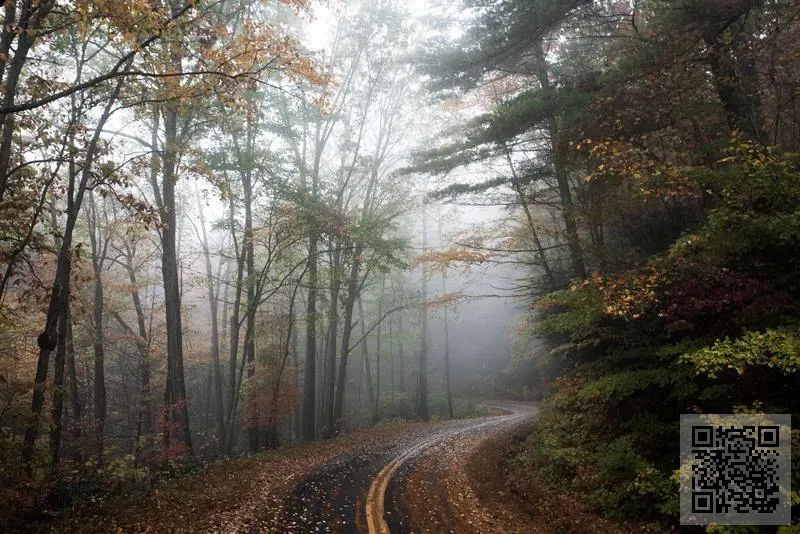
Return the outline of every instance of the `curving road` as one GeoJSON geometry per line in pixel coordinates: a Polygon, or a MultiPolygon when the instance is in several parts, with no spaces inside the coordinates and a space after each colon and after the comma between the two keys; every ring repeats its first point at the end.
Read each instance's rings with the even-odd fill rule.
{"type": "Polygon", "coordinates": [[[479,444],[500,432],[535,418],[537,410],[535,406],[523,403],[495,402],[493,406],[508,412],[504,415],[421,425],[390,441],[377,440],[361,444],[358,448],[335,458],[297,482],[282,504],[281,513],[272,521],[271,530],[283,533],[303,533],[326,532],[345,534],[364,533],[373,534],[431,532],[468,532],[455,492],[462,498],[469,489],[466,480],[460,479],[453,466],[463,464],[468,454],[479,444]]]}

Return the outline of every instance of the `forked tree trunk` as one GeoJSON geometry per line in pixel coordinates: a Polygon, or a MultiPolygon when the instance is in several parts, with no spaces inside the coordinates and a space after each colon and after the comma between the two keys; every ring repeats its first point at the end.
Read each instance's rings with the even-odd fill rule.
{"type": "Polygon", "coordinates": [[[67,197],[67,218],[58,257],[54,281],[50,294],[44,328],[37,340],[39,351],[31,405],[31,417],[26,428],[21,457],[27,471],[32,472],[32,462],[43,406],[50,355],[57,346],[57,326],[62,313],[62,302],[69,297],[69,287],[68,283],[71,273],[71,258],[73,234],[83,199],[91,177],[101,132],[111,114],[123,82],[120,78],[99,119],[92,137],[86,149],[79,183],[75,183],[75,175],[71,176],[67,197]]]}

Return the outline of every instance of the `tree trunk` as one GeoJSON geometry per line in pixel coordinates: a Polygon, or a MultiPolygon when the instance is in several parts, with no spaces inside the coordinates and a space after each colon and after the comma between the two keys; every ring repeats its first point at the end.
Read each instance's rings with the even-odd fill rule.
{"type": "Polygon", "coordinates": [[[102,232],[99,227],[96,205],[92,194],[90,192],[89,201],[90,209],[87,216],[92,255],[92,265],[94,277],[94,297],[92,318],[93,330],[94,374],[94,401],[95,435],[95,455],[100,468],[104,468],[104,435],[107,401],[105,382],[105,363],[103,320],[103,311],[104,297],[102,281],[102,271],[107,240],[103,240],[102,232]]]}
{"type": "Polygon", "coordinates": [[[267,445],[271,448],[277,447],[278,443],[278,406],[283,374],[290,355],[291,343],[295,339],[294,332],[294,307],[298,290],[300,286],[300,282],[306,271],[299,278],[293,290],[289,305],[287,330],[281,360],[275,381],[272,397],[270,404],[270,413],[268,421],[268,431],[269,441],[267,445]]]}
{"type": "Polygon", "coordinates": [[[70,177],[70,182],[67,194],[67,217],[58,258],[54,282],[50,294],[44,329],[37,339],[39,351],[31,405],[32,416],[26,428],[22,452],[22,460],[28,472],[32,472],[31,461],[33,457],[43,405],[50,354],[57,345],[57,326],[62,310],[62,301],[69,298],[69,287],[68,282],[71,272],[71,253],[73,233],[83,198],[92,175],[92,170],[101,132],[110,115],[124,81],[120,79],[107,102],[86,150],[79,182],[76,187],[74,173],[70,177]]]}
{"type": "MultiPolygon", "coordinates": [[[[0,79],[3,88],[2,107],[7,109],[14,105],[20,78],[25,66],[29,52],[40,35],[41,23],[54,7],[56,0],[43,0],[35,6],[27,0],[17,19],[16,1],[4,2],[4,23],[0,37],[0,53],[2,57],[0,64],[0,79]],[[16,39],[16,47],[12,46],[16,39]],[[11,61],[7,62],[10,55],[11,61]]],[[[9,182],[9,171],[14,137],[15,113],[5,113],[0,119],[0,202],[4,198],[9,182]]]]}
{"type": "Polygon", "coordinates": [[[308,280],[308,291],[306,311],[306,338],[304,376],[303,403],[303,420],[302,425],[303,439],[307,441],[314,440],[316,436],[316,348],[316,335],[317,323],[316,316],[317,312],[316,307],[318,278],[317,265],[317,245],[317,236],[313,232],[309,239],[308,280]]]}
{"type": "MultiPolygon", "coordinates": [[[[444,314],[444,353],[445,371],[446,393],[449,419],[453,419],[454,415],[452,398],[451,385],[450,355],[449,344],[449,321],[447,305],[445,303],[444,314]]],[[[443,295],[447,295],[446,278],[446,273],[443,273],[442,278],[442,289],[443,295]]]]}
{"type": "Polygon", "coordinates": [[[714,84],[721,102],[725,110],[726,120],[731,131],[740,131],[746,136],[764,145],[769,144],[769,136],[764,129],[760,111],[760,99],[758,93],[756,68],[752,59],[747,58],[748,52],[733,49],[737,40],[742,39],[738,34],[728,39],[726,33],[706,32],[703,37],[709,51],[708,58],[714,84]]]}
{"type": "Polygon", "coordinates": [[[338,305],[341,282],[341,242],[332,256],[331,271],[330,306],[328,330],[326,338],[326,361],[325,398],[323,416],[323,428],[327,429],[327,437],[333,435],[336,420],[334,405],[335,401],[337,345],[338,335],[338,305]]]}
{"type": "Polygon", "coordinates": [[[245,259],[245,252],[239,247],[236,235],[236,227],[234,219],[234,207],[233,196],[229,200],[229,221],[232,239],[237,256],[237,265],[236,278],[234,284],[234,298],[230,320],[230,336],[228,370],[228,379],[229,383],[228,402],[227,436],[226,453],[232,455],[234,435],[235,436],[234,426],[235,408],[237,404],[238,391],[236,374],[240,331],[240,315],[245,259]]]}
{"type": "MultiPolygon", "coordinates": [[[[451,384],[450,353],[449,348],[449,320],[447,303],[445,304],[444,311],[444,323],[443,327],[444,333],[444,352],[445,374],[446,395],[449,419],[453,419],[454,415],[452,399],[451,384]]],[[[445,268],[442,274],[442,296],[447,295],[447,272],[445,268]]],[[[440,244],[443,240],[442,231],[442,221],[439,217],[439,226],[438,230],[440,244]]]]}
{"type": "MultiPolygon", "coordinates": [[[[71,433],[73,437],[73,442],[78,443],[80,436],[80,422],[82,418],[82,407],[79,395],[77,373],[75,360],[71,311],[68,308],[66,327],[66,366],[70,385],[69,396],[72,421],[71,433]]],[[[82,461],[81,455],[77,453],[78,449],[76,447],[76,461],[82,461]]]]}
{"type": "MultiPolygon", "coordinates": [[[[547,128],[550,139],[552,157],[558,188],[572,266],[574,274],[580,279],[586,279],[586,271],[576,222],[568,173],[564,161],[563,148],[560,141],[558,124],[555,116],[551,114],[547,119],[547,128]]],[[[536,45],[537,60],[539,64],[539,77],[541,88],[548,91],[551,87],[549,77],[548,66],[541,43],[536,45]]]]}
{"type": "MultiPolygon", "coordinates": [[[[63,299],[61,303],[61,313],[59,319],[57,334],[57,344],[55,361],[52,417],[53,421],[51,430],[50,443],[53,468],[57,468],[60,457],[60,451],[63,421],[64,375],[66,355],[68,349],[69,317],[69,299],[63,299]]],[[[68,286],[65,293],[70,293],[68,286]]],[[[69,285],[68,278],[64,283],[69,285]]]]}
{"type": "Polygon", "coordinates": [[[364,364],[364,369],[366,382],[368,406],[372,409],[375,404],[375,396],[368,353],[368,348],[366,330],[365,317],[363,307],[363,303],[360,297],[357,300],[360,317],[359,321],[361,326],[360,328],[362,337],[361,345],[362,347],[362,356],[364,364]]]}
{"type": "MultiPolygon", "coordinates": [[[[161,192],[162,200],[161,214],[162,272],[165,295],[165,310],[167,341],[167,382],[165,394],[166,412],[170,414],[170,423],[177,424],[179,431],[174,437],[183,442],[189,455],[193,455],[192,439],[190,430],[188,408],[185,389],[183,359],[181,301],[176,239],[177,222],[176,217],[175,188],[177,180],[177,162],[179,146],[177,131],[178,114],[175,105],[171,103],[163,110],[164,130],[164,148],[162,154],[162,163],[163,171],[161,192]]],[[[167,446],[172,438],[170,430],[165,430],[165,439],[167,446]]]]}
{"type": "MultiPolygon", "coordinates": [[[[392,408],[394,408],[395,398],[395,372],[394,349],[394,343],[393,330],[394,318],[391,318],[389,322],[389,349],[390,381],[390,387],[392,408]]],[[[393,298],[392,304],[394,304],[394,300],[393,298]]]]}
{"type": "Polygon", "coordinates": [[[338,434],[343,426],[343,413],[347,365],[349,353],[349,347],[352,329],[353,309],[360,292],[358,287],[360,268],[360,257],[363,251],[362,243],[357,243],[353,253],[353,262],[349,276],[347,290],[347,299],[345,303],[343,328],[338,372],[336,378],[336,392],[333,419],[334,434],[338,434]]]}
{"type": "Polygon", "coordinates": [[[381,406],[380,408],[381,396],[381,330],[383,310],[383,297],[385,286],[385,275],[382,274],[381,277],[379,298],[378,301],[378,318],[379,322],[377,327],[376,336],[376,389],[375,408],[373,418],[373,420],[376,424],[380,417],[381,406]]]}
{"type": "Polygon", "coordinates": [[[201,233],[203,251],[205,260],[207,287],[210,315],[210,340],[214,390],[213,395],[213,405],[216,422],[218,443],[222,444],[226,443],[225,417],[223,403],[223,395],[222,372],[220,364],[218,309],[218,296],[214,286],[214,278],[210,255],[204,216],[199,191],[195,183],[195,189],[201,233]]]}
{"type": "MultiPolygon", "coordinates": [[[[419,375],[417,397],[417,414],[425,421],[429,420],[427,381],[428,337],[427,285],[427,269],[426,264],[423,264],[421,306],[420,305],[422,327],[421,336],[421,345],[419,363],[419,375]]],[[[426,254],[427,250],[427,206],[423,203],[422,232],[422,255],[426,254]]]]}
{"type": "MultiPolygon", "coordinates": [[[[241,174],[242,182],[245,214],[243,246],[245,250],[247,274],[247,308],[244,352],[247,363],[247,374],[248,382],[251,386],[250,394],[255,393],[255,319],[257,306],[256,283],[256,275],[254,261],[254,241],[252,215],[253,192],[251,160],[253,152],[254,128],[252,122],[248,121],[245,159],[247,160],[246,165],[241,174]]],[[[258,418],[249,423],[248,432],[250,450],[255,451],[259,449],[258,418]]],[[[255,398],[251,397],[248,401],[251,405],[251,409],[255,409],[255,398]]]]}
{"type": "Polygon", "coordinates": [[[403,326],[402,314],[400,314],[398,320],[398,337],[399,335],[398,344],[399,372],[399,379],[398,388],[400,392],[406,392],[405,381],[404,354],[404,348],[403,337],[404,333],[403,326]]]}
{"type": "MultiPolygon", "coordinates": [[[[292,330],[292,352],[294,371],[295,391],[300,392],[301,390],[299,368],[298,339],[298,329],[293,327],[292,330]]],[[[301,435],[300,405],[297,405],[293,413],[293,426],[292,430],[296,439],[299,439],[301,435]]],[[[293,325],[297,322],[295,317],[291,317],[290,319],[293,325]]]]}
{"type": "MultiPolygon", "coordinates": [[[[57,333],[57,339],[52,416],[53,423],[51,428],[50,441],[51,456],[54,470],[58,465],[60,454],[61,439],[63,424],[63,399],[64,395],[63,378],[67,350],[71,350],[71,327],[69,315],[69,299],[64,299],[61,304],[61,308],[57,333]]],[[[61,248],[62,240],[57,236],[58,225],[55,194],[53,195],[50,212],[51,220],[51,227],[54,232],[54,245],[57,250],[61,248]]],[[[71,161],[69,167],[70,176],[74,177],[76,173],[75,166],[71,161]]],[[[65,282],[69,284],[69,278],[65,282]]]]}
{"type": "Polygon", "coordinates": [[[537,258],[546,275],[549,285],[547,289],[554,290],[556,286],[556,281],[544,251],[543,246],[539,238],[531,212],[527,202],[527,196],[525,195],[511,157],[511,150],[504,144],[506,158],[509,165],[513,180],[512,187],[516,192],[522,208],[525,215],[531,237],[537,250],[537,258]]]}

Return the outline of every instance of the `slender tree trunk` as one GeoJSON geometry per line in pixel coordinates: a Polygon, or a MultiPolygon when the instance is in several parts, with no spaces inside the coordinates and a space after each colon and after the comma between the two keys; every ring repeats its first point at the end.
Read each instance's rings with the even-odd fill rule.
{"type": "MultiPolygon", "coordinates": [[[[235,414],[240,396],[239,394],[244,377],[244,371],[247,360],[243,357],[239,364],[238,375],[234,376],[234,389],[236,393],[234,396],[230,412],[231,414],[235,414]]],[[[227,454],[232,455],[234,435],[232,431],[228,431],[228,436],[229,436],[227,448],[227,454]]],[[[229,425],[229,430],[233,427],[229,425]]]]}
{"type": "MultiPolygon", "coordinates": [[[[292,352],[294,371],[295,391],[300,392],[301,391],[298,346],[298,329],[293,327],[291,331],[292,333],[292,352]]],[[[297,405],[293,413],[293,426],[292,430],[296,439],[299,439],[301,435],[300,405],[297,405]]],[[[296,322],[297,318],[293,317],[291,319],[293,326],[296,322]]]]}
{"type": "Polygon", "coordinates": [[[385,286],[385,275],[381,274],[380,289],[378,304],[378,318],[379,322],[377,327],[376,336],[376,394],[374,416],[374,422],[377,422],[381,416],[380,414],[381,408],[380,404],[381,400],[381,333],[382,323],[381,319],[383,314],[383,297],[385,286]]]}
{"type": "Polygon", "coordinates": [[[337,345],[338,335],[338,305],[341,282],[341,242],[332,256],[329,321],[326,339],[326,362],[325,393],[323,417],[323,428],[326,428],[329,437],[333,434],[335,426],[335,412],[334,407],[335,401],[337,345]]]}
{"type": "Polygon", "coordinates": [[[399,369],[399,381],[398,388],[400,392],[406,392],[405,379],[404,356],[404,348],[403,337],[404,333],[403,326],[403,318],[401,313],[398,319],[398,347],[399,369]]]}
{"type": "Polygon", "coordinates": [[[223,386],[222,371],[220,363],[218,308],[219,299],[214,286],[214,278],[204,216],[199,191],[195,183],[195,189],[201,233],[202,244],[205,262],[210,315],[210,340],[214,390],[213,395],[213,409],[216,422],[218,443],[225,444],[226,440],[225,417],[223,403],[223,386]]]}
{"type": "Polygon", "coordinates": [[[147,328],[145,316],[139,293],[139,288],[133,261],[136,250],[126,243],[124,253],[126,261],[125,265],[130,285],[130,291],[137,322],[137,332],[135,332],[116,314],[117,321],[135,338],[139,355],[140,387],[137,433],[135,444],[135,456],[137,464],[141,461],[142,453],[142,435],[151,436],[153,432],[150,377],[150,336],[147,328]]]}
{"type": "Polygon", "coordinates": [[[360,292],[358,287],[360,268],[360,257],[363,252],[363,245],[358,242],[353,253],[353,262],[349,276],[347,290],[347,299],[345,303],[344,318],[339,364],[336,380],[336,392],[333,417],[334,425],[334,434],[338,434],[343,426],[343,414],[347,365],[349,353],[349,348],[352,329],[353,309],[360,292]]]}
{"type": "Polygon", "coordinates": [[[509,165],[513,180],[512,186],[517,194],[520,204],[526,217],[526,221],[533,241],[537,251],[537,257],[539,264],[545,272],[549,285],[548,289],[554,290],[556,286],[555,278],[551,269],[538,234],[527,200],[527,196],[525,195],[513,162],[511,158],[511,150],[504,144],[506,158],[509,165]]]}
{"type": "Polygon", "coordinates": [[[32,470],[31,461],[33,457],[43,405],[50,355],[57,345],[57,327],[62,308],[61,304],[64,299],[69,299],[69,286],[67,282],[71,272],[71,254],[73,233],[83,198],[90,180],[101,132],[110,115],[124,81],[120,78],[102,113],[86,151],[79,182],[76,187],[74,174],[70,176],[70,182],[67,194],[67,217],[58,258],[54,282],[50,294],[44,329],[37,339],[39,352],[31,404],[32,417],[27,425],[22,450],[22,460],[30,474],[32,470]]]}
{"type": "MultiPolygon", "coordinates": [[[[454,418],[451,387],[450,353],[449,346],[449,315],[447,306],[445,303],[444,312],[444,323],[443,327],[444,333],[444,351],[445,373],[446,395],[448,410],[448,415],[450,419],[454,418]]],[[[442,295],[447,296],[447,271],[442,272],[442,295]]],[[[443,241],[442,220],[440,217],[438,230],[440,243],[443,241]]]]}
{"type": "MultiPolygon", "coordinates": [[[[245,216],[243,245],[245,250],[247,274],[247,304],[245,342],[244,350],[247,363],[247,372],[248,382],[252,387],[250,393],[255,393],[255,321],[257,306],[256,283],[256,276],[254,260],[254,241],[252,215],[253,192],[251,160],[253,152],[254,127],[251,121],[248,121],[246,152],[247,165],[242,174],[242,180],[245,216]]],[[[259,449],[258,417],[249,423],[248,432],[250,450],[255,451],[259,449]]],[[[251,408],[255,410],[255,398],[251,397],[247,402],[252,404],[251,408]]]]}
{"type": "Polygon", "coordinates": [[[293,290],[289,305],[287,330],[283,348],[282,355],[274,385],[272,397],[270,404],[270,413],[268,422],[269,448],[275,448],[278,444],[278,408],[283,374],[290,355],[290,345],[294,337],[294,326],[293,322],[294,314],[294,307],[298,290],[300,286],[300,280],[305,274],[305,270],[293,290]]]}
{"type": "Polygon", "coordinates": [[[375,402],[375,397],[369,359],[365,319],[362,299],[359,297],[357,301],[360,318],[359,319],[362,339],[361,343],[367,392],[367,400],[371,411],[374,408],[375,402]]]}
{"type": "Polygon", "coordinates": [[[94,374],[94,403],[96,459],[100,468],[104,467],[104,434],[107,404],[107,399],[105,383],[105,360],[103,322],[104,310],[104,296],[102,280],[102,270],[105,253],[105,245],[99,225],[97,210],[93,197],[91,193],[89,198],[90,210],[87,214],[89,225],[89,233],[92,252],[92,264],[94,276],[94,298],[92,318],[93,328],[94,374]]]}
{"type": "MultiPolygon", "coordinates": [[[[446,393],[447,399],[448,413],[450,420],[454,417],[452,397],[451,384],[450,353],[449,344],[449,320],[447,307],[445,304],[444,315],[444,349],[445,371],[446,393]]],[[[446,278],[446,274],[442,274],[442,290],[444,295],[447,295],[446,278]]]]}
{"type": "Polygon", "coordinates": [[[309,239],[308,282],[308,291],[306,313],[306,344],[303,398],[303,439],[307,441],[314,440],[316,436],[316,383],[317,379],[316,370],[317,320],[316,316],[317,312],[316,306],[318,277],[317,266],[317,255],[318,237],[313,231],[309,239]]]}
{"type": "MultiPolygon", "coordinates": [[[[392,408],[394,408],[395,398],[395,372],[394,349],[394,343],[393,330],[394,318],[391,318],[389,322],[389,354],[390,362],[389,360],[390,368],[390,382],[391,400],[392,408]]],[[[394,300],[393,298],[392,304],[394,304],[394,300]]]]}
{"type": "Polygon", "coordinates": [[[226,450],[227,455],[232,454],[234,436],[235,436],[234,426],[235,408],[237,404],[238,391],[236,374],[240,331],[240,315],[245,259],[245,252],[239,247],[236,232],[236,225],[234,219],[234,205],[232,196],[229,201],[229,221],[232,239],[237,256],[237,268],[234,286],[234,298],[230,320],[230,336],[228,370],[229,391],[228,400],[228,417],[226,426],[228,439],[226,450]]]}
{"type": "MultiPolygon", "coordinates": [[[[422,327],[420,355],[419,362],[419,376],[417,398],[417,413],[422,419],[426,421],[430,418],[428,406],[427,373],[428,347],[428,323],[427,298],[427,267],[423,263],[422,280],[422,293],[421,297],[422,301],[420,306],[422,327]]],[[[422,250],[423,256],[427,251],[427,206],[423,204],[422,231],[422,250]]]]}

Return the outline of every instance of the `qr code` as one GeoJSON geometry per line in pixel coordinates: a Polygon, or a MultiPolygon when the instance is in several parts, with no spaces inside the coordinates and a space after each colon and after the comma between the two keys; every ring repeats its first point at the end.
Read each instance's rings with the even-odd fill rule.
{"type": "Polygon", "coordinates": [[[785,414],[773,415],[707,415],[681,415],[681,524],[736,524],[769,525],[790,524],[789,496],[790,492],[790,416],[785,414]]]}

